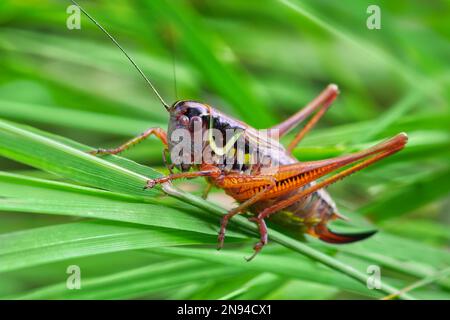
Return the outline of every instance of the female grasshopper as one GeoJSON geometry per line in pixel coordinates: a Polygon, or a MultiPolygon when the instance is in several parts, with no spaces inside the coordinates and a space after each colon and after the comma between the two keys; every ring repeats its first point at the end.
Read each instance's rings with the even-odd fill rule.
{"type": "Polygon", "coordinates": [[[318,161],[300,162],[292,156],[292,151],[303,138],[314,126],[326,112],[338,95],[338,87],[333,84],[329,85],[313,100],[305,107],[286,120],[272,128],[282,137],[301,123],[310,118],[289,145],[285,148],[276,140],[269,137],[263,141],[253,138],[258,136],[257,130],[201,102],[184,100],[176,102],[170,106],[166,103],[152,84],[133,60],[107,31],[102,27],[84,10],[80,7],[81,11],[90,19],[118,46],[149,85],[168,113],[170,118],[167,132],[160,128],[150,128],[137,137],[114,149],[100,149],[89,152],[94,155],[109,154],[118,154],[153,135],[161,140],[165,151],[172,152],[175,145],[171,137],[176,130],[184,130],[190,136],[215,129],[225,135],[225,130],[241,130],[239,137],[244,143],[243,151],[257,148],[269,161],[261,162],[262,157],[254,164],[227,165],[223,158],[231,155],[232,160],[237,160],[236,146],[237,142],[236,135],[226,142],[232,148],[218,148],[212,138],[202,140],[201,153],[208,147],[217,161],[192,164],[193,152],[186,160],[175,165],[182,172],[172,173],[167,176],[147,181],[146,188],[183,178],[205,177],[210,184],[222,189],[240,204],[227,213],[222,219],[218,239],[219,250],[223,245],[227,223],[234,215],[246,212],[254,214],[251,220],[257,224],[260,232],[260,240],[254,245],[254,253],[248,260],[252,259],[268,241],[266,220],[269,219],[299,232],[305,232],[326,242],[338,244],[348,243],[364,239],[375,233],[374,231],[355,234],[344,234],[331,231],[327,226],[328,221],[339,218],[344,219],[339,213],[335,204],[324,188],[341,179],[403,149],[407,141],[407,134],[401,133],[368,149],[348,155],[318,161]],[[277,160],[277,166],[272,163],[275,149],[277,160]]]}

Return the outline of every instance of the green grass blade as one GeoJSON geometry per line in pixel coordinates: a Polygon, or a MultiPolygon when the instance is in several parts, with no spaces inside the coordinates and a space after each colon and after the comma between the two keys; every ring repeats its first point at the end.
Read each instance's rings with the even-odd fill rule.
{"type": "MultiPolygon", "coordinates": [[[[148,178],[140,174],[114,164],[99,157],[94,157],[85,152],[90,149],[79,150],[37,134],[20,128],[4,121],[0,119],[0,154],[43,170],[62,176],[69,178],[81,183],[88,184],[101,188],[120,192],[123,191],[137,195],[142,196],[154,195],[158,193],[157,189],[147,191],[143,190],[148,178]]],[[[148,170],[149,177],[154,177],[158,176],[157,171],[148,170]]]]}
{"type": "MultiPolygon", "coordinates": [[[[180,205],[176,205],[161,201],[144,200],[141,204],[138,199],[126,195],[118,194],[91,188],[13,175],[0,172],[0,211],[30,213],[38,213],[88,218],[92,218],[174,229],[182,231],[189,231],[212,235],[217,235],[218,230],[217,221],[197,210],[180,205]]],[[[230,230],[229,237],[245,237],[244,235],[230,230]]]]}
{"type": "MultiPolygon", "coordinates": [[[[243,251],[224,250],[219,253],[213,254],[204,249],[196,249],[186,248],[182,250],[175,248],[167,248],[167,250],[151,249],[151,252],[177,256],[181,256],[234,266],[238,266],[243,270],[250,270],[262,272],[268,272],[297,279],[309,281],[326,285],[332,283],[343,289],[369,297],[380,296],[379,291],[378,293],[368,289],[365,284],[361,284],[329,269],[319,265],[313,261],[302,258],[296,258],[295,256],[285,257],[278,255],[271,255],[266,253],[264,256],[260,256],[251,263],[247,263],[242,259],[243,251]]],[[[402,298],[412,298],[408,295],[402,298]]]]}
{"type": "Polygon", "coordinates": [[[136,118],[130,118],[108,114],[91,112],[67,108],[60,106],[50,106],[33,103],[23,103],[4,100],[0,100],[0,116],[14,120],[30,122],[36,122],[54,126],[88,130],[92,132],[131,136],[135,136],[150,127],[166,127],[166,124],[144,120],[140,120],[136,118]]]}
{"type": "Polygon", "coordinates": [[[156,247],[214,243],[216,237],[178,230],[173,230],[132,225],[122,225],[99,221],[84,221],[59,225],[44,227],[4,234],[0,235],[0,259],[2,263],[0,267],[0,272],[7,272],[71,258],[76,258],[107,253],[156,247]]]}
{"type": "Polygon", "coordinates": [[[236,65],[226,64],[218,59],[214,45],[216,42],[216,35],[208,34],[207,29],[201,22],[196,13],[192,9],[180,2],[175,5],[169,1],[163,0],[155,1],[139,1],[148,13],[158,19],[162,17],[171,24],[174,25],[185,50],[195,62],[197,67],[203,72],[206,83],[214,88],[220,94],[221,98],[225,99],[229,102],[236,113],[241,116],[243,120],[251,124],[256,122],[263,127],[268,127],[274,124],[267,112],[268,108],[262,100],[257,98],[252,91],[248,75],[236,65]]]}
{"type": "MultiPolygon", "coordinates": [[[[65,176],[74,180],[111,190],[137,195],[146,195],[141,186],[145,185],[146,177],[99,158],[91,156],[81,151],[32,132],[20,128],[4,121],[0,121],[0,154],[45,170],[65,176]]],[[[293,250],[303,254],[363,283],[366,283],[367,275],[309,246],[275,231],[271,231],[271,239],[293,250]]],[[[165,191],[176,198],[213,213],[219,217],[226,213],[216,206],[208,203],[202,199],[166,185],[165,191]]],[[[236,217],[233,222],[246,230],[257,231],[256,226],[242,217],[236,217]]],[[[387,293],[391,293],[397,290],[388,285],[384,285],[382,289],[387,293]]],[[[403,298],[410,298],[404,294],[403,298]]]]}
{"type": "Polygon", "coordinates": [[[205,265],[203,262],[186,260],[184,261],[172,261],[152,264],[152,265],[98,277],[85,279],[82,283],[82,290],[68,290],[64,282],[38,289],[24,295],[18,295],[13,298],[18,299],[124,299],[137,298],[163,291],[168,289],[177,288],[191,282],[201,281],[205,276],[212,277],[219,279],[227,278],[237,273],[237,269],[228,269],[218,266],[205,265]],[[183,270],[182,274],[178,270],[183,270]]]}
{"type": "Polygon", "coordinates": [[[387,196],[383,197],[383,201],[377,201],[368,204],[359,209],[359,211],[378,220],[384,220],[394,216],[398,216],[404,214],[442,197],[450,194],[450,168],[432,173],[410,184],[395,192],[388,192],[387,196]]]}

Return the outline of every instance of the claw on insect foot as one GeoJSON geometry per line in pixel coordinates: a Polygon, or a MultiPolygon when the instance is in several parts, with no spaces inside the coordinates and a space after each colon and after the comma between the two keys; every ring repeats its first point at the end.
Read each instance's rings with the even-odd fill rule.
{"type": "Polygon", "coordinates": [[[90,154],[91,155],[97,155],[98,154],[100,150],[96,149],[96,150],[87,151],[86,153],[90,154]]]}
{"type": "Polygon", "coordinates": [[[228,223],[228,219],[226,215],[222,218],[221,222],[220,229],[218,236],[218,241],[217,250],[221,250],[223,248],[225,236],[227,223],[228,223]]]}
{"type": "Polygon", "coordinates": [[[261,250],[265,244],[263,241],[259,241],[259,242],[255,244],[254,249],[254,253],[249,257],[245,257],[244,259],[248,262],[249,262],[255,258],[256,256],[261,250]]]}
{"type": "Polygon", "coordinates": [[[224,234],[219,234],[218,239],[217,249],[218,251],[222,249],[224,244],[224,234]]]}
{"type": "Polygon", "coordinates": [[[252,217],[248,220],[255,222],[258,226],[258,227],[260,234],[260,241],[255,244],[254,249],[254,253],[249,257],[245,257],[245,261],[249,262],[256,257],[256,256],[261,250],[268,242],[268,237],[267,228],[264,219],[261,219],[257,217],[252,217]]]}
{"type": "Polygon", "coordinates": [[[151,189],[156,185],[156,183],[155,179],[149,179],[147,182],[145,188],[144,186],[144,190],[151,189]]]}

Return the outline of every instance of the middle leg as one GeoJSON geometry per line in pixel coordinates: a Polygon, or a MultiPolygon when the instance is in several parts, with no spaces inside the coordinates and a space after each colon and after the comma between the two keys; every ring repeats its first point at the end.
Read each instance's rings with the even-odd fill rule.
{"type": "Polygon", "coordinates": [[[218,168],[214,166],[208,165],[203,165],[199,171],[188,172],[184,172],[172,174],[162,177],[148,180],[146,185],[143,189],[149,189],[153,188],[156,184],[160,184],[168,182],[173,180],[186,178],[187,179],[201,177],[213,177],[217,178],[221,175],[222,171],[218,168]]]}
{"type": "MultiPolygon", "coordinates": [[[[264,198],[267,193],[276,186],[276,178],[269,176],[260,177],[262,176],[258,176],[254,178],[256,179],[255,183],[261,184],[262,182],[266,184],[266,186],[262,188],[262,190],[258,192],[235,208],[231,210],[225,215],[223,216],[218,237],[218,250],[220,250],[223,246],[225,235],[227,225],[229,220],[234,216],[244,211],[250,206],[260,200],[264,198]]],[[[241,185],[246,185],[246,183],[242,183],[241,185]]],[[[249,178],[252,176],[248,176],[245,178],[249,178]]],[[[235,179],[233,178],[229,178],[230,180],[235,179]]]]}
{"type": "Polygon", "coordinates": [[[96,155],[117,155],[143,141],[152,135],[155,135],[164,145],[167,149],[167,133],[161,128],[156,127],[154,128],[150,128],[138,136],[132,139],[118,147],[110,149],[98,149],[88,152],[89,154],[96,155]]]}

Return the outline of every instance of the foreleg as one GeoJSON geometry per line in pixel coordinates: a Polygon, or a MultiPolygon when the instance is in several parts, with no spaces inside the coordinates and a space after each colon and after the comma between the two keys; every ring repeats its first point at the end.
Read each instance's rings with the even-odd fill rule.
{"type": "Polygon", "coordinates": [[[93,155],[101,155],[110,154],[115,155],[120,153],[132,147],[148,138],[149,136],[154,135],[161,140],[164,145],[167,146],[167,134],[163,129],[159,128],[150,128],[144,132],[140,135],[132,139],[120,146],[116,148],[108,149],[99,149],[88,152],[93,155]]]}

